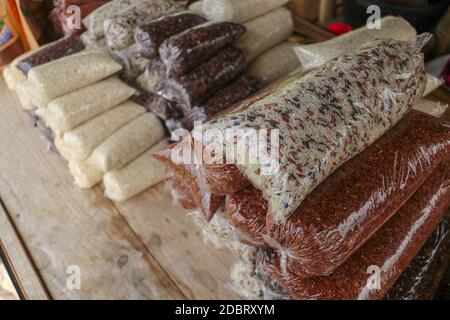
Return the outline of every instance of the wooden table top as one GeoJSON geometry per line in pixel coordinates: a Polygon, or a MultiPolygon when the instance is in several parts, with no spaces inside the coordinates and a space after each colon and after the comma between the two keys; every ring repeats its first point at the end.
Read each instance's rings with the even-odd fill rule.
{"type": "Polygon", "coordinates": [[[22,109],[16,96],[8,90],[2,78],[0,82],[0,151],[0,245],[22,298],[30,299],[242,299],[230,289],[230,267],[236,259],[228,252],[205,246],[201,232],[186,216],[186,212],[172,204],[170,193],[162,183],[127,202],[115,203],[105,198],[101,186],[88,190],[82,190],[74,185],[66,163],[59,155],[48,150],[48,144],[37,129],[32,127],[28,114],[22,109]],[[72,282],[79,271],[80,289],[72,282]]]}

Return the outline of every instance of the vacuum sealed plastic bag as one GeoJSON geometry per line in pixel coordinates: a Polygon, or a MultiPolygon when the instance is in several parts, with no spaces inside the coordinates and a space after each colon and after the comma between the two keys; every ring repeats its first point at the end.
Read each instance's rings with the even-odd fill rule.
{"type": "Polygon", "coordinates": [[[165,132],[160,120],[153,113],[145,113],[118,130],[110,136],[95,149],[86,161],[91,164],[100,171],[106,172],[120,169],[140,155],[159,141],[163,139],[165,132]]]}
{"type": "Polygon", "coordinates": [[[245,22],[268,12],[282,6],[288,2],[288,0],[244,0],[246,1],[238,0],[204,0],[202,9],[208,19],[215,21],[231,21],[240,23],[245,22]]]}
{"type": "Polygon", "coordinates": [[[156,94],[164,88],[165,83],[167,79],[167,70],[164,64],[161,59],[157,58],[152,58],[150,62],[146,67],[143,73],[138,77],[137,82],[140,87],[145,90],[156,94]]]}
{"type": "Polygon", "coordinates": [[[155,57],[159,55],[158,49],[163,42],[173,36],[185,30],[206,22],[206,19],[196,14],[186,12],[182,12],[160,18],[142,26],[137,27],[134,32],[134,38],[138,47],[140,52],[145,56],[151,58],[155,57]]]}
{"type": "Polygon", "coordinates": [[[135,27],[142,25],[152,20],[167,14],[173,13],[183,8],[185,4],[183,1],[175,2],[171,0],[142,0],[137,4],[130,7],[105,20],[104,23],[104,35],[110,48],[114,50],[122,49],[132,44],[134,35],[133,32],[135,27]]]}
{"type": "Polygon", "coordinates": [[[400,41],[407,41],[416,35],[416,30],[407,21],[400,17],[386,17],[381,20],[381,28],[369,29],[366,26],[356,30],[323,42],[307,45],[296,46],[295,51],[301,63],[302,68],[304,71],[313,69],[319,67],[328,61],[344,53],[375,40],[385,38],[389,38],[400,41]]]}
{"type": "Polygon", "coordinates": [[[61,39],[48,45],[27,57],[21,60],[16,64],[18,69],[20,69],[24,74],[28,74],[29,70],[32,68],[58,59],[78,52],[83,50],[84,46],[82,42],[78,37],[74,36],[70,36],[61,39]]]}
{"type": "Polygon", "coordinates": [[[244,56],[241,50],[235,47],[230,46],[197,67],[188,73],[179,77],[170,78],[166,81],[166,85],[163,92],[165,97],[170,100],[179,102],[187,114],[196,105],[200,105],[209,97],[213,95],[225,85],[236,78],[244,72],[246,67],[244,56]]]}
{"type": "Polygon", "coordinates": [[[116,171],[111,171],[105,174],[103,181],[105,189],[105,196],[115,201],[125,201],[133,197],[143,191],[155,185],[164,180],[164,169],[162,164],[158,161],[150,156],[153,152],[161,149],[167,146],[167,141],[164,140],[154,146],[121,169],[116,171]]]}
{"type": "Polygon", "coordinates": [[[224,197],[215,195],[211,193],[201,189],[198,171],[198,165],[193,164],[193,161],[189,161],[189,164],[185,163],[175,163],[172,158],[173,153],[177,153],[181,152],[184,143],[191,143],[187,140],[181,143],[173,144],[167,148],[154,153],[153,156],[164,164],[169,177],[176,177],[170,179],[175,191],[178,190],[183,194],[188,195],[181,198],[187,198],[191,197],[195,203],[195,207],[200,210],[205,221],[209,222],[220,207],[224,200],[224,197]],[[181,181],[182,183],[177,185],[175,181],[181,181]],[[186,192],[186,190],[190,190],[190,192],[186,192]]]}
{"type": "Polygon", "coordinates": [[[243,74],[243,75],[221,89],[213,96],[208,99],[205,103],[200,106],[197,106],[192,109],[190,116],[191,121],[206,121],[211,119],[211,117],[215,115],[236,103],[241,101],[252,94],[258,91],[261,87],[261,83],[255,78],[247,74],[243,74]]]}
{"type": "Polygon", "coordinates": [[[45,107],[52,100],[63,95],[94,83],[110,76],[121,70],[121,66],[105,51],[98,49],[90,49],[74,54],[65,57],[31,69],[28,74],[28,81],[30,88],[33,103],[38,107],[45,107]]]}
{"type": "Polygon", "coordinates": [[[366,244],[353,255],[350,259],[328,276],[307,278],[301,278],[289,273],[283,275],[283,268],[277,267],[283,283],[294,299],[342,299],[353,300],[357,299],[368,300],[382,299],[411,261],[440,222],[450,203],[450,170],[448,162],[444,162],[432,173],[417,191],[389,221],[384,224],[366,244]]]}
{"type": "Polygon", "coordinates": [[[432,300],[434,297],[441,281],[449,264],[450,258],[450,217],[445,217],[406,269],[397,280],[392,288],[388,292],[385,298],[392,300],[432,300]]]}
{"type": "Polygon", "coordinates": [[[241,25],[229,22],[208,22],[191,28],[168,39],[159,48],[159,52],[161,59],[165,64],[170,75],[181,75],[201,64],[207,59],[211,57],[225,47],[232,44],[246,33],[246,28],[241,25]]]}
{"type": "Polygon", "coordinates": [[[135,93],[135,89],[129,86],[116,77],[112,77],[107,79],[68,93],[53,100],[48,105],[48,123],[51,129],[56,133],[62,133],[74,128],[82,123],[123,102],[129,98],[135,93]]]}
{"type": "Polygon", "coordinates": [[[244,243],[257,247],[264,247],[266,244],[263,235],[265,234],[267,209],[267,202],[263,199],[260,191],[252,187],[249,187],[234,194],[227,195],[226,200],[226,209],[231,225],[239,231],[239,239],[244,243]]]}
{"type": "Polygon", "coordinates": [[[130,7],[140,3],[143,0],[113,0],[99,8],[96,9],[83,19],[83,23],[87,29],[91,37],[98,39],[103,37],[104,33],[104,21],[114,16],[118,13],[130,7]]]}
{"type": "Polygon", "coordinates": [[[114,52],[116,59],[122,64],[122,70],[120,76],[123,80],[130,84],[134,84],[139,76],[144,72],[147,67],[151,62],[151,60],[142,56],[138,49],[136,45],[134,44],[122,50],[114,52]]]}
{"type": "Polygon", "coordinates": [[[68,151],[69,156],[73,159],[78,160],[84,160],[90,155],[92,151],[112,134],[119,129],[145,112],[145,108],[131,101],[127,101],[87,121],[72,130],[63,133],[62,142],[68,151]]]}
{"type": "Polygon", "coordinates": [[[423,113],[412,110],[399,123],[364,151],[346,163],[324,181],[304,200],[300,206],[285,223],[277,225],[269,219],[267,225],[268,243],[279,251],[288,269],[293,273],[301,277],[321,276],[329,274],[345,261],[379,229],[403,204],[417,189],[436,167],[450,156],[450,129],[444,121],[423,113]]]}
{"type": "MultiPolygon", "coordinates": [[[[276,223],[281,223],[299,206],[308,194],[341,165],[362,151],[396,123],[422,95],[426,79],[419,41],[402,42],[391,40],[380,40],[334,59],[322,67],[303,76],[295,75],[266,91],[207,123],[202,128],[207,131],[225,132],[228,128],[237,132],[251,128],[264,129],[278,136],[279,149],[275,138],[275,146],[268,156],[260,153],[261,159],[255,163],[242,161],[236,164],[239,170],[254,186],[262,191],[264,198],[268,200],[269,214],[276,223]]],[[[224,150],[222,133],[210,137],[202,143],[215,150],[224,150]]],[[[228,189],[238,191],[234,179],[223,180],[220,170],[216,170],[215,180],[227,185],[228,189]]]]}
{"type": "Polygon", "coordinates": [[[248,73],[258,79],[266,85],[271,83],[283,76],[287,75],[297,68],[300,64],[300,63],[294,51],[295,43],[284,42],[280,44],[262,54],[251,63],[248,68],[248,73]]]}
{"type": "Polygon", "coordinates": [[[279,8],[244,24],[247,29],[246,33],[242,38],[238,40],[237,45],[244,51],[247,62],[250,62],[262,53],[287,39],[293,32],[294,28],[291,12],[285,8],[279,8]]]}

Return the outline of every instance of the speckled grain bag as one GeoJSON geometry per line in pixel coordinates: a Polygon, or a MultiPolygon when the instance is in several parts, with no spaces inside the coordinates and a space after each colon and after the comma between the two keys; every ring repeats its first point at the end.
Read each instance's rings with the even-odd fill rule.
{"type": "MultiPolygon", "coordinates": [[[[279,142],[279,153],[269,158],[272,170],[264,172],[266,163],[261,161],[255,163],[235,163],[240,174],[235,177],[240,181],[244,175],[254,186],[262,191],[264,198],[268,200],[269,214],[275,223],[282,223],[322,181],[344,163],[362,151],[400,120],[422,94],[425,87],[426,78],[423,61],[423,56],[421,52],[422,38],[418,41],[402,42],[391,40],[380,40],[341,56],[305,76],[295,75],[263,93],[232,109],[222,116],[204,124],[203,129],[223,132],[228,129],[232,129],[236,132],[249,128],[265,129],[271,131],[278,130],[279,142]]],[[[241,186],[234,177],[229,178],[220,172],[220,165],[214,169],[217,180],[230,191],[238,191],[241,186]]],[[[200,143],[211,146],[216,150],[224,150],[222,135],[212,136],[200,143]]],[[[225,174],[229,171],[228,165],[223,165],[225,174]]],[[[205,186],[211,190],[216,186],[205,186]]]]}

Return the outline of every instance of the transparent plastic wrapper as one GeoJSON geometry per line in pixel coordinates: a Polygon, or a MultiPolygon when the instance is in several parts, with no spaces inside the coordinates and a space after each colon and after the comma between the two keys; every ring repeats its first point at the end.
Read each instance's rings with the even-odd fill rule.
{"type": "Polygon", "coordinates": [[[15,91],[18,84],[26,80],[26,74],[21,70],[17,68],[17,64],[22,60],[28,57],[41,49],[45,46],[32,50],[28,51],[15,58],[3,71],[3,76],[7,85],[10,90],[15,91]]]}
{"type": "Polygon", "coordinates": [[[273,82],[281,77],[289,74],[298,67],[300,63],[294,51],[295,43],[284,42],[265,52],[251,62],[248,68],[248,73],[258,79],[263,83],[267,85],[273,82]]]}
{"type": "Polygon", "coordinates": [[[92,38],[97,39],[104,37],[104,21],[114,16],[118,13],[132,6],[139,4],[143,0],[114,0],[96,9],[83,19],[83,24],[87,29],[92,38]]]}
{"type": "Polygon", "coordinates": [[[112,200],[120,202],[125,201],[133,197],[143,191],[163,181],[165,177],[163,164],[151,157],[151,153],[166,147],[168,142],[164,140],[154,146],[121,169],[116,171],[111,171],[105,174],[103,181],[105,189],[105,196],[112,200]]]}
{"type": "Polygon", "coordinates": [[[208,22],[191,28],[168,39],[159,47],[159,55],[166,66],[170,76],[181,75],[198,66],[224,48],[233,43],[246,33],[246,28],[242,25],[229,22],[208,22]]]}
{"type": "Polygon", "coordinates": [[[138,3],[124,10],[105,20],[103,24],[104,30],[104,35],[110,48],[114,50],[122,49],[132,44],[133,44],[134,28],[167,14],[173,13],[182,9],[186,2],[182,1],[177,2],[170,0],[143,0],[138,3]]]}
{"type": "Polygon", "coordinates": [[[116,77],[112,77],[71,92],[55,99],[50,102],[47,107],[48,113],[48,122],[49,126],[54,132],[59,134],[72,129],[86,121],[100,114],[125,101],[135,93],[135,89],[129,86],[116,77]]]}
{"type": "Polygon", "coordinates": [[[440,101],[436,101],[425,99],[421,99],[414,105],[414,109],[417,110],[427,113],[436,117],[440,117],[445,113],[448,108],[448,104],[444,103],[440,101]]]}
{"type": "Polygon", "coordinates": [[[184,183],[180,185],[175,184],[176,180],[172,180],[172,184],[176,190],[184,191],[187,187],[190,191],[190,195],[195,203],[195,207],[200,210],[205,221],[209,222],[220,207],[224,201],[224,197],[215,195],[209,192],[202,190],[199,178],[198,169],[198,165],[193,164],[195,161],[190,161],[191,164],[179,163],[175,163],[172,158],[173,153],[181,152],[183,145],[180,143],[170,145],[169,147],[160,151],[154,153],[153,155],[157,160],[161,161],[169,172],[168,177],[173,176],[178,177],[177,181],[181,181],[184,183]]]}
{"type": "Polygon", "coordinates": [[[450,217],[444,217],[444,219],[426,242],[419,252],[414,258],[410,264],[397,280],[392,288],[388,292],[385,298],[392,300],[432,300],[436,293],[440,283],[444,276],[446,270],[449,265],[450,255],[450,217]]]}
{"type": "Polygon", "coordinates": [[[29,112],[32,122],[33,127],[37,128],[43,135],[48,142],[48,150],[52,151],[57,152],[57,150],[55,144],[55,137],[53,133],[50,128],[47,127],[45,123],[35,112],[36,109],[32,110],[27,110],[27,112],[29,112]]]}
{"type": "Polygon", "coordinates": [[[151,58],[155,57],[159,55],[158,49],[164,41],[177,34],[185,30],[206,22],[206,19],[198,15],[187,12],[182,12],[160,18],[149,23],[138,27],[134,31],[134,38],[138,47],[140,52],[145,56],[151,58]]]}
{"type": "Polygon", "coordinates": [[[257,248],[241,243],[235,236],[235,230],[231,225],[227,217],[222,208],[219,208],[216,214],[214,215],[209,223],[205,222],[200,211],[194,211],[188,214],[200,228],[203,232],[205,243],[211,244],[218,249],[228,249],[233,255],[246,263],[250,263],[254,265],[257,253],[257,248]]]}
{"type": "Polygon", "coordinates": [[[326,41],[307,45],[296,46],[295,51],[301,63],[302,69],[305,71],[317,68],[329,61],[344,53],[357,48],[362,45],[366,44],[378,39],[386,38],[401,41],[407,41],[416,35],[416,30],[407,21],[400,17],[393,17],[389,16],[380,20],[381,22],[381,29],[368,29],[367,26],[361,28],[326,41]]]}
{"type": "Polygon", "coordinates": [[[450,154],[450,129],[444,121],[423,113],[412,110],[394,127],[364,151],[342,166],[315,189],[285,223],[277,225],[268,218],[266,243],[279,251],[285,268],[300,277],[320,276],[329,274],[342,264],[378,230],[409,198],[441,162],[446,161],[450,154]]]}
{"type": "Polygon", "coordinates": [[[179,174],[173,170],[168,169],[166,172],[166,184],[170,191],[175,204],[187,210],[196,209],[197,207],[192,191],[189,186],[184,179],[182,175],[179,174]]]}
{"type": "Polygon", "coordinates": [[[423,95],[424,97],[426,96],[438,88],[443,84],[443,81],[440,79],[432,75],[428,74],[427,75],[427,83],[426,88],[423,95]]]}
{"type": "Polygon", "coordinates": [[[244,0],[246,1],[238,0],[203,0],[203,5],[202,10],[208,19],[214,21],[231,21],[241,23],[255,18],[286,4],[289,0],[244,0]]]}
{"type": "Polygon", "coordinates": [[[232,282],[232,286],[235,291],[236,292],[245,298],[254,300],[263,298],[263,290],[261,286],[260,280],[255,272],[255,265],[254,261],[249,262],[243,261],[236,261],[231,268],[230,277],[232,282]]]}
{"type": "Polygon", "coordinates": [[[287,39],[294,31],[293,21],[291,12],[287,9],[282,7],[274,10],[262,16],[248,22],[244,24],[247,30],[246,34],[237,41],[237,45],[244,51],[247,63],[248,63],[264,52],[287,39]]]}
{"type": "Polygon", "coordinates": [[[116,59],[122,64],[122,70],[120,74],[121,78],[128,83],[134,84],[139,76],[144,72],[147,67],[151,62],[151,60],[147,58],[142,56],[135,44],[114,53],[116,59]]]}
{"type": "Polygon", "coordinates": [[[262,86],[259,80],[247,74],[243,74],[243,75],[221,89],[213,96],[208,99],[203,105],[194,107],[190,114],[191,121],[206,121],[212,119],[210,118],[232,105],[244,99],[252,94],[257,92],[262,86]]]}
{"type": "Polygon", "coordinates": [[[166,81],[166,85],[163,91],[163,96],[172,101],[177,101],[184,108],[185,113],[189,113],[195,105],[201,104],[208,98],[213,95],[225,85],[238,77],[245,71],[246,66],[244,56],[241,50],[235,47],[230,46],[188,73],[179,77],[170,78],[166,81]]]}
{"type": "Polygon", "coordinates": [[[190,131],[193,129],[194,125],[192,121],[189,116],[183,116],[182,118],[168,119],[164,121],[166,127],[170,133],[176,132],[176,131],[180,129],[184,129],[190,131]]]}
{"type": "Polygon", "coordinates": [[[163,139],[165,134],[164,129],[159,119],[153,113],[145,113],[118,130],[99,145],[92,153],[86,161],[95,167],[98,171],[106,172],[120,169],[140,155],[159,141],[163,139]]]}
{"type": "Polygon", "coordinates": [[[161,96],[155,95],[154,94],[155,97],[154,101],[150,107],[150,110],[163,119],[170,119],[168,118],[177,119],[183,117],[182,109],[176,102],[170,101],[161,96]]]}
{"type": "Polygon", "coordinates": [[[80,38],[86,48],[92,49],[93,48],[98,48],[107,47],[106,39],[104,38],[98,38],[94,37],[87,31],[80,35],[80,38]]]}
{"type": "MultiPolygon", "coordinates": [[[[282,223],[302,202],[308,194],[341,165],[362,151],[393,126],[404,115],[423,93],[426,79],[423,62],[423,56],[420,51],[421,37],[419,41],[401,42],[393,40],[380,40],[337,58],[304,76],[297,74],[241,104],[203,125],[203,130],[209,132],[224,132],[228,129],[238,132],[254,128],[267,130],[273,145],[267,154],[260,152],[259,160],[254,163],[247,161],[234,162],[237,168],[256,188],[261,190],[269,206],[269,214],[276,223],[282,223]],[[398,81],[398,76],[402,74],[402,81],[398,81]]],[[[213,150],[225,150],[233,146],[224,145],[223,134],[214,134],[200,142],[213,150]]],[[[222,188],[227,188],[236,192],[241,185],[234,181],[234,176],[221,180],[222,188]]],[[[226,176],[220,171],[221,166],[216,164],[215,172],[207,174],[217,177],[216,181],[226,176]]],[[[248,153],[250,144],[244,141],[242,150],[248,153]]],[[[229,171],[229,164],[223,168],[224,174],[229,171]]],[[[212,190],[214,186],[208,185],[207,189],[212,190]]],[[[243,178],[237,174],[239,181],[243,178]]],[[[203,166],[204,172],[209,169],[203,166]]]]}
{"type": "Polygon", "coordinates": [[[161,59],[157,58],[153,58],[144,70],[144,72],[138,77],[137,82],[140,87],[141,88],[149,92],[156,94],[163,89],[167,79],[167,70],[164,64],[161,59]]]}
{"type": "Polygon", "coordinates": [[[31,68],[36,67],[61,58],[81,51],[85,48],[81,40],[76,36],[68,36],[52,43],[39,50],[35,52],[29,56],[21,60],[17,64],[17,68],[27,75],[31,68]]]}
{"type": "Polygon", "coordinates": [[[255,265],[255,271],[258,277],[259,278],[264,300],[292,300],[292,298],[287,291],[283,286],[282,283],[273,276],[274,271],[276,271],[274,263],[277,258],[276,252],[268,248],[259,249],[256,256],[255,265]]]}
{"type": "Polygon", "coordinates": [[[112,134],[119,129],[141,115],[146,112],[145,108],[131,101],[127,101],[85,122],[79,126],[71,130],[64,133],[62,137],[62,142],[68,151],[69,156],[73,159],[78,160],[84,160],[90,155],[92,151],[112,134]]]}
{"type": "Polygon", "coordinates": [[[448,162],[443,162],[428,178],[412,197],[402,206],[400,210],[375,233],[366,244],[362,247],[348,260],[331,274],[327,276],[307,278],[302,278],[288,272],[283,272],[282,262],[276,259],[266,265],[266,271],[280,281],[294,299],[338,300],[342,299],[349,300],[373,300],[382,299],[400,275],[404,271],[442,219],[450,203],[450,170],[448,162]]]}
{"type": "Polygon", "coordinates": [[[105,51],[98,49],[90,49],[74,54],[65,57],[31,69],[28,74],[28,79],[25,81],[29,83],[33,103],[38,107],[46,107],[51,100],[63,95],[94,83],[106,78],[116,73],[121,70],[121,66],[105,51]]]}
{"type": "Polygon", "coordinates": [[[265,234],[267,209],[267,202],[264,200],[260,191],[252,187],[249,187],[234,194],[228,195],[227,194],[225,208],[231,224],[238,231],[240,240],[244,243],[257,247],[265,247],[266,243],[263,236],[265,234]]]}

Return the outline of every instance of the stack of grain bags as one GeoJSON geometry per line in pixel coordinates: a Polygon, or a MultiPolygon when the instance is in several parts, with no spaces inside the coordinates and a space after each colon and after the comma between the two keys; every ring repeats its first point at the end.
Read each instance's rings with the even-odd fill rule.
{"type": "MultiPolygon", "coordinates": [[[[110,39],[107,35],[107,22],[104,31],[108,44],[124,67],[123,78],[129,83],[141,90],[141,101],[164,120],[170,132],[180,128],[191,130],[195,121],[204,121],[224,109],[258,90],[261,86],[269,83],[293,70],[299,64],[290,44],[276,45],[286,40],[293,33],[293,21],[289,11],[281,6],[287,1],[269,1],[259,0],[254,3],[259,9],[248,14],[232,17],[211,16],[209,23],[204,17],[208,14],[198,14],[187,12],[176,13],[142,24],[143,20],[135,24],[134,37],[124,31],[110,39]],[[256,61],[250,65],[249,73],[244,71],[250,61],[256,61]],[[244,26],[233,21],[245,22],[244,26]],[[126,40],[117,42],[117,38],[126,40]],[[275,45],[278,49],[271,50],[275,45]],[[286,59],[279,59],[280,55],[286,59]]],[[[236,12],[247,11],[249,3],[245,2],[244,8],[239,2],[225,2],[219,3],[204,3],[205,8],[219,9],[224,6],[236,12]]]]}
{"type": "Polygon", "coordinates": [[[163,177],[160,165],[153,161],[148,154],[166,146],[164,128],[157,117],[142,106],[132,101],[135,89],[126,84],[116,76],[122,67],[103,49],[85,49],[78,37],[67,37],[19,57],[6,69],[4,75],[9,87],[17,93],[24,109],[32,113],[38,127],[42,128],[62,156],[68,161],[70,170],[78,186],[82,188],[90,188],[103,180],[106,196],[114,200],[122,201],[161,181],[163,177]]]}
{"type": "MultiPolygon", "coordinates": [[[[277,223],[286,219],[287,208],[294,208],[296,204],[292,203],[288,195],[286,206],[282,200],[268,203],[262,196],[260,190],[252,187],[246,188],[249,177],[253,185],[261,189],[276,182],[265,181],[271,177],[261,177],[261,181],[257,179],[257,167],[250,166],[244,178],[233,165],[193,166],[174,163],[170,157],[173,151],[178,154],[179,143],[155,154],[155,157],[165,163],[167,183],[172,189],[173,198],[183,208],[194,211],[190,214],[204,231],[205,239],[220,248],[228,248],[241,259],[233,266],[231,277],[237,291],[243,295],[252,298],[302,298],[356,298],[355,291],[350,290],[321,292],[327,286],[320,286],[321,281],[312,281],[310,287],[306,287],[309,291],[302,292],[302,286],[296,285],[303,282],[299,278],[286,271],[286,259],[302,259],[298,254],[295,240],[289,240],[290,226],[295,230],[295,224],[282,225],[277,230],[277,223]],[[267,272],[268,267],[274,273],[290,276],[294,285],[287,285],[267,272]],[[272,214],[272,233],[266,234],[266,214],[270,207],[272,214]],[[273,250],[280,252],[283,261],[273,261],[276,257],[273,250]],[[291,257],[290,250],[295,250],[295,258],[291,257]],[[283,237],[288,238],[285,242],[279,243],[283,237]],[[232,190],[226,189],[230,186],[236,188],[232,190]],[[317,296],[307,295],[316,292],[317,296]]],[[[315,65],[302,60],[305,71],[322,67],[327,61],[378,38],[393,38],[400,41],[410,40],[415,34],[415,30],[403,20],[390,18],[383,21],[383,29],[374,31],[359,30],[346,36],[322,44],[296,48],[300,59],[314,57],[315,65]]],[[[252,119],[259,119],[256,115],[248,114],[243,118],[234,116],[231,110],[230,116],[225,118],[230,126],[245,127],[247,122],[252,126],[252,119]]],[[[381,284],[382,290],[376,294],[362,292],[360,298],[380,298],[396,277],[389,276],[387,282],[381,284]]],[[[209,123],[203,129],[213,128],[223,132],[225,128],[218,125],[224,123],[220,117],[209,123]]],[[[268,94],[256,97],[241,105],[235,114],[239,115],[239,110],[244,110],[268,94]]],[[[422,77],[417,84],[416,99],[421,97],[425,82],[422,77]]],[[[444,240],[443,236],[433,234],[432,239],[439,239],[438,245],[442,246],[444,240]]],[[[439,83],[429,83],[425,92],[432,91],[439,83]]],[[[421,72],[407,73],[412,77],[421,77],[421,72]]],[[[442,216],[444,206],[437,208],[437,215],[442,216]]],[[[414,244],[414,250],[418,250],[416,245],[423,240],[423,235],[414,244]]],[[[289,86],[289,81],[296,81],[294,77],[279,86],[289,86]]],[[[397,284],[391,292],[397,291],[402,284],[397,284]]],[[[298,193],[298,188],[293,188],[292,193],[298,193]]],[[[422,260],[419,255],[413,262],[422,260]]],[[[437,219],[429,223],[435,226],[437,219]]],[[[183,146],[190,145],[193,141],[189,141],[183,146]]],[[[427,235],[432,232],[428,226],[427,235]]],[[[404,259],[400,264],[405,268],[404,259]]],[[[331,269],[326,269],[324,273],[329,273],[331,269]]],[[[362,278],[367,273],[364,268],[362,278]]],[[[326,251],[326,247],[317,251],[326,251]]],[[[285,138],[290,134],[288,129],[285,138]]],[[[383,241],[379,236],[377,241],[383,241]]],[[[395,274],[399,275],[399,268],[395,274]]]]}

